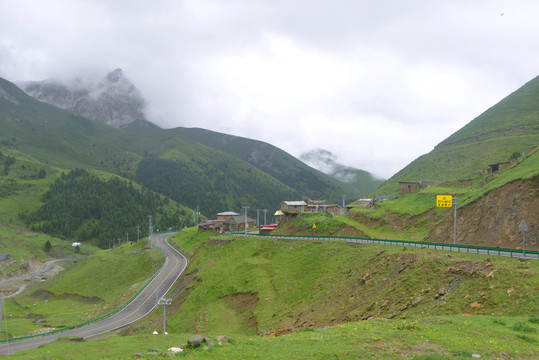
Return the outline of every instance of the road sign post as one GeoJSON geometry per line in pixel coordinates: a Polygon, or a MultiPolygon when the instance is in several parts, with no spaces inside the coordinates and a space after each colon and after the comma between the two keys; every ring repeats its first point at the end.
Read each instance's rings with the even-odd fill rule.
{"type": "Polygon", "coordinates": [[[166,306],[170,305],[172,300],[171,299],[161,298],[158,303],[158,305],[163,305],[163,335],[167,334],[166,333],[166,306]]]}
{"type": "Polygon", "coordinates": [[[454,239],[453,244],[456,245],[456,233],[457,211],[457,197],[455,197],[451,195],[437,195],[436,200],[436,206],[439,207],[452,207],[454,206],[454,239]]]}

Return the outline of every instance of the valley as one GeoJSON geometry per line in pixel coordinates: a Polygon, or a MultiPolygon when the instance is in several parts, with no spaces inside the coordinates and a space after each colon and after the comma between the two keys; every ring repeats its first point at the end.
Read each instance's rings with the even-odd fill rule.
{"type": "Polygon", "coordinates": [[[5,299],[0,337],[3,341],[85,323],[115,311],[129,300],[167,263],[165,256],[147,242],[148,234],[180,229],[170,243],[188,259],[184,274],[164,293],[150,295],[144,317],[99,337],[59,334],[55,342],[38,349],[21,350],[14,341],[10,358],[125,358],[142,351],[150,358],[167,357],[166,348],[181,345],[186,348],[188,338],[197,333],[210,338],[225,334],[234,341],[204,350],[188,348],[183,356],[194,358],[326,358],[334,354],[342,358],[454,359],[479,355],[484,358],[534,359],[539,349],[539,261],[534,258],[539,250],[539,135],[538,116],[539,78],[535,78],[384,182],[363,171],[340,166],[323,149],[308,156],[325,160],[330,169],[323,172],[266,143],[195,128],[161,129],[144,119],[141,98],[121,72],[115,71],[103,81],[102,98],[96,103],[66,102],[70,95],[56,85],[33,85],[40,102],[6,80],[0,79],[0,250],[9,260],[0,263],[3,281],[27,275],[44,262],[71,257],[55,277],[24,283],[25,291],[8,298],[15,291],[4,282],[5,299]],[[201,230],[198,225],[224,211],[241,211],[248,206],[250,215],[258,209],[282,210],[284,215],[269,220],[280,223],[268,236],[257,238],[201,230]],[[421,244],[453,244],[453,208],[436,208],[436,195],[457,197],[456,243],[464,249],[509,249],[509,257],[477,253],[441,251],[421,244]],[[281,208],[283,201],[323,200],[339,209],[339,214],[281,208]],[[398,245],[320,240],[333,236],[403,241],[398,245]],[[166,314],[168,336],[153,336],[163,328],[163,307],[155,307],[161,297],[171,298],[166,314]],[[431,185],[402,193],[398,182],[431,185]],[[131,103],[135,107],[119,118],[103,118],[102,114],[116,114],[131,103]],[[359,199],[380,198],[365,208],[359,199]],[[116,102],[117,87],[128,89],[116,102]],[[44,94],[50,87],[61,99],[44,94]],[[525,240],[529,258],[521,259],[525,240]],[[527,226],[524,234],[519,224],[525,219],[527,226]],[[314,237],[291,240],[290,235],[314,237]],[[149,348],[164,348],[150,354],[149,348]],[[97,105],[99,112],[87,113],[97,105]],[[70,245],[80,241],[78,250],[70,245]]]}

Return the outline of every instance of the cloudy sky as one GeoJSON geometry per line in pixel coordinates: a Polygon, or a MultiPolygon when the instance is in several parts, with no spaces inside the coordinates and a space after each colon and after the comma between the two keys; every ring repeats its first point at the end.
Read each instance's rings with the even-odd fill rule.
{"type": "Polygon", "coordinates": [[[535,0],[244,0],[79,0],[0,0],[0,77],[14,81],[76,76],[103,76],[119,67],[149,101],[148,118],[165,129],[177,126],[200,127],[268,142],[296,156],[315,147],[332,151],[341,163],[363,169],[385,178],[389,177],[516,89],[539,74],[539,3],[535,0]]]}

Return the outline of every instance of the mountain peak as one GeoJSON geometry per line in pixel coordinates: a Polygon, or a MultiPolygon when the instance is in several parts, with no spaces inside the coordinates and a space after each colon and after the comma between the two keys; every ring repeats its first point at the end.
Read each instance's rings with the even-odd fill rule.
{"type": "Polygon", "coordinates": [[[116,83],[120,81],[120,80],[124,78],[124,74],[121,68],[117,68],[111,72],[106,76],[106,80],[112,83],[116,83]]]}
{"type": "Polygon", "coordinates": [[[116,68],[99,81],[77,79],[73,81],[64,82],[57,80],[48,80],[23,83],[21,87],[30,95],[42,101],[64,109],[72,111],[90,119],[102,122],[116,128],[124,127],[137,120],[145,120],[144,111],[145,101],[140,92],[130,80],[126,77],[122,69],[116,68]]]}

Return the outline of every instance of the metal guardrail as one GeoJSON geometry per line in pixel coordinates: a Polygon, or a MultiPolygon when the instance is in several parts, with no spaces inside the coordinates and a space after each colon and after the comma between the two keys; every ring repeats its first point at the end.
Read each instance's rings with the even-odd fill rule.
{"type": "MultiPolygon", "coordinates": [[[[70,330],[88,325],[98,321],[103,320],[117,313],[123,309],[137,297],[146,287],[162,270],[166,263],[164,263],[159,270],[154,273],[143,285],[136,293],[123,304],[117,308],[110,312],[97,318],[78,324],[47,332],[39,334],[25,336],[21,337],[17,337],[8,339],[0,340],[0,343],[12,342],[26,340],[32,338],[44,336],[52,335],[64,332],[70,330]]],[[[160,251],[165,255],[161,249],[157,248],[160,251]]]]}
{"type": "Polygon", "coordinates": [[[512,249],[474,246],[470,245],[459,245],[436,243],[401,240],[375,239],[338,236],[321,236],[299,235],[284,235],[262,234],[257,234],[241,232],[233,232],[230,234],[238,236],[256,237],[275,238],[293,240],[343,241],[357,243],[391,245],[415,247],[449,251],[471,253],[488,255],[503,256],[514,258],[529,259],[539,260],[539,251],[527,251],[512,249]]]}

